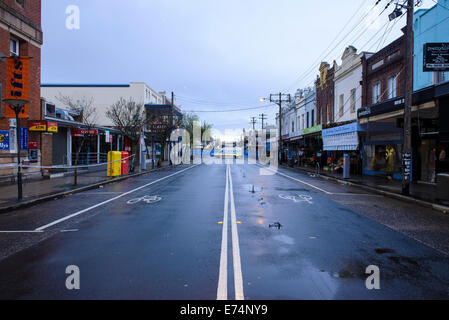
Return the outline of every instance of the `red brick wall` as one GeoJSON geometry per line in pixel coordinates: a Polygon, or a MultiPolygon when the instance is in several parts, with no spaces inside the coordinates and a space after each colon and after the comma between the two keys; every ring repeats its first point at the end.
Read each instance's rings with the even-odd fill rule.
{"type": "MultiPolygon", "coordinates": [[[[20,55],[32,57],[30,63],[29,98],[30,102],[29,107],[29,120],[37,120],[41,118],[40,91],[41,65],[41,49],[27,41],[27,36],[13,36],[19,39],[20,43],[20,55]]],[[[24,8],[17,4],[15,0],[0,0],[2,2],[7,5],[14,11],[24,18],[24,22],[34,24],[35,27],[41,29],[41,0],[25,0],[25,4],[24,8]]],[[[0,51],[9,56],[10,48],[10,42],[11,34],[6,30],[0,27],[0,51]]],[[[2,85],[1,94],[4,99],[6,92],[6,62],[0,62],[0,80],[2,85]]],[[[1,103],[0,124],[0,130],[9,130],[9,119],[4,118],[6,107],[4,103],[1,103]]],[[[0,151],[0,157],[8,157],[13,156],[7,151],[0,151]]],[[[27,127],[27,118],[20,121],[20,126],[27,127]]]]}
{"type": "Polygon", "coordinates": [[[362,105],[365,106],[373,104],[373,84],[380,82],[381,86],[380,93],[381,91],[381,101],[388,99],[388,79],[394,75],[398,75],[397,86],[396,84],[397,96],[400,96],[404,94],[405,82],[405,70],[403,69],[405,61],[404,52],[405,54],[405,35],[396,40],[369,58],[367,59],[362,59],[363,76],[362,97],[362,105]],[[373,70],[372,67],[383,60],[383,65],[378,67],[373,70]],[[397,52],[400,53],[390,60],[386,58],[397,52]]]}
{"type": "Polygon", "coordinates": [[[316,93],[317,117],[317,124],[322,124],[324,127],[327,123],[328,108],[329,106],[331,119],[329,119],[331,124],[335,120],[333,119],[334,111],[334,68],[329,68],[327,75],[327,80],[322,89],[320,83],[320,77],[318,77],[315,84],[316,88],[316,93]]]}
{"type": "Polygon", "coordinates": [[[10,7],[12,9],[29,19],[37,26],[41,26],[41,0],[25,0],[25,4],[23,8],[19,5],[17,4],[16,0],[0,0],[10,7]]]}

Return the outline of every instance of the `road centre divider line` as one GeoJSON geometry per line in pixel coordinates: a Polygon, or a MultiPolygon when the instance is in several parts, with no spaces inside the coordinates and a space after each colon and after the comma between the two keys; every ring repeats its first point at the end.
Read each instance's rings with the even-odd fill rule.
{"type": "Polygon", "coordinates": [[[169,175],[156,180],[137,188],[127,192],[121,194],[115,197],[97,204],[88,208],[79,211],[62,218],[40,227],[35,229],[35,231],[42,231],[50,227],[77,216],[87,212],[111,202],[140,190],[154,184],[167,179],[174,176],[199,166],[199,164],[197,164],[169,175]]]}
{"type": "Polygon", "coordinates": [[[227,246],[228,240],[227,236],[228,222],[228,194],[229,190],[228,175],[229,166],[226,166],[226,175],[225,177],[226,181],[225,185],[224,210],[223,220],[222,227],[222,234],[221,253],[220,258],[219,277],[217,293],[217,300],[227,300],[228,296],[227,295],[227,260],[228,250],[227,246]]]}
{"type": "Polygon", "coordinates": [[[231,169],[228,170],[229,174],[230,193],[231,209],[231,225],[232,239],[233,255],[234,277],[235,296],[235,300],[244,300],[243,284],[243,280],[241,264],[241,258],[240,253],[239,240],[237,226],[236,214],[234,198],[233,191],[233,187],[231,169]]]}

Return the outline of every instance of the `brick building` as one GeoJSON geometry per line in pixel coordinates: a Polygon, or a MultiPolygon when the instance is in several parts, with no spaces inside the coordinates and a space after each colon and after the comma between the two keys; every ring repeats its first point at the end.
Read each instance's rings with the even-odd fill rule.
{"type": "Polygon", "coordinates": [[[316,100],[317,120],[317,124],[321,124],[323,128],[328,124],[334,122],[334,81],[335,61],[332,69],[327,62],[322,62],[319,69],[320,74],[317,78],[315,83],[316,89],[316,100]]]}
{"type": "MultiPolygon", "coordinates": [[[[43,35],[41,27],[41,0],[0,0],[0,55],[4,57],[15,56],[26,56],[31,57],[29,75],[29,119],[20,119],[20,127],[28,128],[28,120],[38,120],[42,118],[40,95],[41,61],[41,46],[43,42],[43,35]]],[[[15,162],[18,148],[15,135],[15,120],[10,120],[5,117],[6,105],[1,102],[0,117],[0,130],[4,133],[9,131],[9,148],[4,147],[0,151],[0,163],[2,164],[15,162]]],[[[5,98],[6,74],[6,63],[4,58],[0,60],[0,85],[1,99],[5,98]]],[[[29,139],[37,141],[39,146],[48,145],[45,141],[47,137],[38,133],[29,133],[29,139]]],[[[13,174],[12,168],[0,168],[0,176],[13,174]]],[[[21,150],[25,159],[27,158],[28,154],[26,150],[21,150]]]]}
{"type": "Polygon", "coordinates": [[[396,97],[404,94],[405,71],[403,70],[405,61],[405,37],[404,35],[399,38],[387,46],[371,56],[366,56],[362,57],[362,105],[365,106],[378,103],[388,99],[392,99],[396,97]]]}

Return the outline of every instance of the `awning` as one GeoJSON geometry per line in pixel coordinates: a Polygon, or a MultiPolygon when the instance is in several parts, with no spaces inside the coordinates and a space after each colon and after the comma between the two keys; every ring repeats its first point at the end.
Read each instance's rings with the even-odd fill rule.
{"type": "Polygon", "coordinates": [[[339,134],[323,136],[323,151],[350,151],[357,150],[359,146],[359,142],[358,131],[353,131],[355,132],[351,132],[339,134]]]}

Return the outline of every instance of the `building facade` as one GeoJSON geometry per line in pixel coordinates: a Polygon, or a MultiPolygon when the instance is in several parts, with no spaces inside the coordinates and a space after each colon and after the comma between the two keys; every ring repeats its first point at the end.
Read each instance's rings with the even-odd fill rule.
{"type": "Polygon", "coordinates": [[[449,11],[449,0],[438,0],[439,3],[428,9],[420,9],[415,12],[414,21],[414,49],[415,53],[414,60],[414,90],[419,90],[429,86],[449,81],[449,72],[423,72],[423,49],[425,44],[428,43],[449,42],[449,37],[448,33],[449,27],[449,21],[448,17],[449,11]]]}
{"type": "MultiPolygon", "coordinates": [[[[38,142],[39,153],[38,158],[40,164],[42,156],[41,148],[51,137],[34,133],[28,133],[28,119],[35,120],[41,119],[42,116],[40,98],[41,56],[41,47],[43,43],[43,35],[41,25],[41,1],[32,1],[2,0],[0,3],[0,52],[2,56],[9,57],[13,56],[20,57],[31,57],[30,61],[29,76],[29,91],[28,118],[19,120],[20,130],[24,130],[23,135],[38,142]]],[[[16,144],[16,126],[15,119],[10,119],[6,118],[6,110],[7,106],[1,101],[6,95],[6,63],[4,58],[0,60],[0,133],[2,142],[0,145],[0,164],[16,163],[18,150],[21,149],[21,155],[25,165],[28,161],[28,144],[24,142],[22,148],[16,144]]],[[[0,168],[0,176],[13,175],[16,169],[14,168],[0,168]]],[[[34,171],[36,169],[25,169],[24,174],[34,171]]]]}
{"type": "Polygon", "coordinates": [[[128,84],[42,84],[41,89],[41,96],[47,101],[58,104],[61,108],[69,109],[69,106],[64,104],[64,101],[61,101],[61,97],[69,97],[75,101],[82,98],[92,99],[97,112],[98,125],[105,126],[114,126],[112,122],[106,115],[107,109],[123,97],[126,100],[133,99],[136,103],[145,104],[165,104],[165,93],[159,93],[154,90],[145,83],[141,82],[132,82],[128,84]]]}

